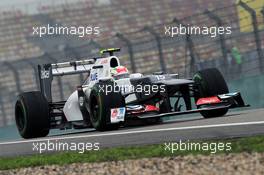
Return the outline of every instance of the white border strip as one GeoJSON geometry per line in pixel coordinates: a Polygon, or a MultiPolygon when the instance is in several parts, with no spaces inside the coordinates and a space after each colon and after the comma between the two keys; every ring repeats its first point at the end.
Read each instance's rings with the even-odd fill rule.
{"type": "Polygon", "coordinates": [[[219,127],[236,126],[253,125],[260,124],[264,124],[264,121],[255,121],[253,122],[243,122],[235,123],[219,124],[209,125],[191,126],[183,127],[169,128],[165,128],[146,130],[129,131],[121,132],[107,133],[88,135],[71,136],[63,137],[55,137],[40,139],[23,140],[19,141],[8,142],[4,142],[0,143],[0,145],[7,145],[12,144],[27,143],[38,142],[59,140],[71,139],[84,138],[96,137],[107,136],[121,135],[132,134],[145,133],[156,132],[165,131],[182,130],[195,129],[214,128],[219,127]]]}

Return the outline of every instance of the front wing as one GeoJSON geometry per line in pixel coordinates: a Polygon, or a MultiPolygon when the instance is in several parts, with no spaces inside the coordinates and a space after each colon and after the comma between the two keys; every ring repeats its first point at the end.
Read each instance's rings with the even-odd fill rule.
{"type": "MultiPolygon", "coordinates": [[[[208,99],[211,98],[217,98],[220,100],[216,102],[208,100],[210,101],[207,103],[197,105],[197,109],[188,110],[184,111],[177,111],[165,113],[159,113],[150,115],[146,115],[146,113],[139,113],[136,115],[126,115],[126,112],[124,112],[123,113],[123,115],[119,115],[118,118],[119,116],[121,120],[119,121],[123,121],[126,119],[131,118],[131,119],[136,117],[140,119],[154,118],[158,118],[172,116],[186,114],[198,113],[200,112],[213,110],[222,109],[226,109],[242,107],[249,107],[250,105],[244,103],[244,101],[242,98],[240,93],[239,92],[233,93],[224,94],[213,97],[208,97],[208,99]]],[[[123,111],[126,109],[124,108],[120,108],[123,111]]],[[[119,120],[115,120],[116,123],[119,120]]],[[[117,108],[115,109],[119,110],[119,108],[117,108]]]]}

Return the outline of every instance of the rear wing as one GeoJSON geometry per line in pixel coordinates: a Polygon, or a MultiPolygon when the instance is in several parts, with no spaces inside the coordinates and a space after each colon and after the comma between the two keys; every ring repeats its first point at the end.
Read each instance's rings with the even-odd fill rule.
{"type": "Polygon", "coordinates": [[[38,72],[40,84],[40,89],[42,93],[46,98],[48,102],[52,102],[52,94],[51,89],[52,81],[54,76],[58,76],[71,75],[85,73],[89,73],[92,67],[95,63],[97,58],[93,58],[95,59],[91,59],[76,61],[68,62],[56,63],[50,64],[38,65],[38,72]]]}

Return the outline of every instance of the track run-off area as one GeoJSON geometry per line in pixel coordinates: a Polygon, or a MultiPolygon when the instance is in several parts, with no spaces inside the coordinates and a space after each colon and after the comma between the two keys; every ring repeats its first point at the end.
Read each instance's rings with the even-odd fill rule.
{"type": "Polygon", "coordinates": [[[120,128],[119,130],[113,131],[99,132],[92,129],[86,130],[76,130],[72,133],[58,134],[53,133],[49,136],[44,138],[32,139],[24,140],[26,139],[12,139],[0,142],[0,157],[39,154],[33,148],[33,143],[52,141],[54,142],[75,143],[100,143],[100,148],[106,148],[126,146],[146,145],[155,144],[162,144],[166,142],[176,142],[180,140],[190,140],[213,139],[220,139],[241,137],[259,135],[264,135],[264,109],[255,109],[253,110],[247,110],[230,112],[224,117],[205,119],[198,114],[190,116],[186,115],[171,117],[171,119],[160,124],[152,125],[120,128]]]}

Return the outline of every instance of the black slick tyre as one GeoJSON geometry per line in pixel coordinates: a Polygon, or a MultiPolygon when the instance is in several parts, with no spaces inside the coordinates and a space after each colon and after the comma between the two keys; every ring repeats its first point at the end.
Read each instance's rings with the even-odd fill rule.
{"type": "Polygon", "coordinates": [[[19,95],[15,106],[15,117],[16,123],[19,133],[22,137],[27,139],[30,138],[44,137],[48,135],[49,134],[50,124],[49,110],[49,106],[47,101],[45,97],[39,91],[35,91],[33,92],[29,92],[23,93],[19,95]]]}
{"type": "MultiPolygon", "coordinates": [[[[118,129],[120,125],[120,123],[116,123],[112,124],[111,121],[111,110],[112,108],[116,108],[125,107],[125,100],[124,98],[119,91],[113,91],[114,86],[114,82],[109,81],[107,82],[100,82],[94,85],[91,91],[90,98],[89,97],[90,116],[90,120],[94,128],[99,131],[112,130],[118,129]],[[106,93],[103,89],[99,87],[105,87],[112,88],[112,91],[106,93]]],[[[105,89],[107,88],[102,88],[105,89]]]]}
{"type": "MultiPolygon", "coordinates": [[[[205,69],[197,72],[194,76],[193,79],[197,88],[198,92],[195,93],[195,97],[196,101],[200,98],[205,97],[210,97],[218,95],[223,94],[229,93],[228,87],[226,82],[219,70],[215,68],[208,68],[210,69],[205,69]]],[[[228,112],[228,108],[223,108],[225,109],[219,109],[201,112],[201,115],[205,118],[219,117],[224,115],[228,112]]]]}

